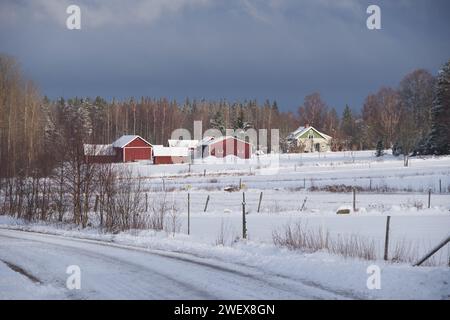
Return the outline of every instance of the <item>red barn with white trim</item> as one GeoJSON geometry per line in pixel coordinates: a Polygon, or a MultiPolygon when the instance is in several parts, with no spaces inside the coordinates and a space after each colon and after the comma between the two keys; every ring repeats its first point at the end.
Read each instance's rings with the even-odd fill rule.
{"type": "Polygon", "coordinates": [[[141,137],[137,135],[125,135],[116,140],[112,145],[116,153],[118,158],[122,160],[122,162],[130,162],[140,160],[152,160],[152,152],[153,146],[147,141],[141,137]]]}

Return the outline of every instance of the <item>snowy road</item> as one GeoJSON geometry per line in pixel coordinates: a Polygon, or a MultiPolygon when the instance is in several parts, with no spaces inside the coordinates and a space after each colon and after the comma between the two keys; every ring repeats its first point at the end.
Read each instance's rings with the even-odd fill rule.
{"type": "Polygon", "coordinates": [[[245,266],[225,263],[184,254],[142,249],[97,241],[18,231],[0,229],[0,299],[129,299],[321,299],[337,299],[356,298],[341,292],[333,291],[310,282],[270,274],[245,266]],[[67,277],[66,270],[69,265],[78,265],[81,270],[81,290],[70,290],[66,288],[67,277]]]}

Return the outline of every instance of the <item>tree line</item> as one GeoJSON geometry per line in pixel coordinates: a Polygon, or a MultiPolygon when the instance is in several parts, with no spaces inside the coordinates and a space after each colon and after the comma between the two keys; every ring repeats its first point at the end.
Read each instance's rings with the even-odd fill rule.
{"type": "MultiPolygon", "coordinates": [[[[318,92],[306,96],[297,113],[280,111],[276,101],[265,101],[261,104],[254,100],[231,102],[224,100],[214,101],[191,99],[180,102],[163,98],[142,97],[138,100],[134,98],[122,101],[108,101],[100,97],[51,100],[42,96],[33,82],[23,77],[17,61],[9,56],[0,54],[0,177],[38,174],[48,176],[56,165],[77,155],[85,143],[108,144],[124,134],[138,134],[155,144],[166,144],[173,130],[179,128],[184,128],[192,132],[195,119],[202,121],[203,129],[216,128],[224,132],[224,128],[243,129],[279,129],[282,143],[287,135],[301,125],[309,124],[333,137],[333,150],[353,150],[372,149],[381,144],[386,148],[392,148],[396,154],[448,154],[449,100],[448,85],[449,61],[444,65],[437,78],[424,69],[416,70],[405,76],[396,88],[384,87],[367,96],[360,112],[356,112],[347,105],[340,116],[334,107],[329,107],[318,92]]],[[[285,152],[290,145],[282,145],[285,152]]]]}
{"type": "MultiPolygon", "coordinates": [[[[30,220],[70,221],[85,228],[94,221],[111,232],[147,226],[162,229],[167,217],[171,216],[172,229],[176,227],[175,205],[163,201],[149,205],[145,189],[131,173],[107,164],[92,164],[85,161],[83,144],[108,144],[124,134],[138,134],[155,144],[165,144],[174,129],[183,128],[193,131],[193,121],[202,121],[203,129],[216,128],[224,132],[226,128],[241,129],[279,129],[282,139],[300,125],[309,124],[333,137],[333,150],[366,149],[392,147],[395,154],[450,154],[450,61],[446,63],[436,78],[424,70],[416,70],[406,76],[396,88],[385,87],[367,97],[360,113],[356,113],[347,105],[341,116],[324,102],[319,93],[313,93],[305,98],[297,113],[280,111],[276,101],[266,101],[261,104],[254,100],[230,103],[226,100],[215,101],[187,99],[181,103],[165,98],[156,99],[147,97],[122,101],[101,99],[77,98],[51,100],[42,96],[34,83],[24,77],[16,60],[10,56],[0,55],[0,213],[30,220]],[[141,216],[141,212],[154,212],[149,216],[141,216]]],[[[281,139],[283,149],[287,151],[291,147],[281,139]]]]}

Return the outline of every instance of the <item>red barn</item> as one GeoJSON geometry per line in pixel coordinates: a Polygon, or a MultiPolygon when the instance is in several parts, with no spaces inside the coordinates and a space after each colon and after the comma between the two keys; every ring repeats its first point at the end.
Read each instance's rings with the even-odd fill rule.
{"type": "Polygon", "coordinates": [[[209,156],[213,156],[221,158],[231,155],[244,159],[248,159],[251,157],[252,147],[250,143],[232,136],[224,136],[219,138],[206,138],[202,141],[201,145],[203,157],[209,156]]]}
{"type": "Polygon", "coordinates": [[[114,142],[113,142],[112,146],[114,149],[118,158],[123,162],[130,162],[140,160],[151,160],[152,156],[152,145],[147,141],[141,137],[137,135],[124,135],[114,142]]]}

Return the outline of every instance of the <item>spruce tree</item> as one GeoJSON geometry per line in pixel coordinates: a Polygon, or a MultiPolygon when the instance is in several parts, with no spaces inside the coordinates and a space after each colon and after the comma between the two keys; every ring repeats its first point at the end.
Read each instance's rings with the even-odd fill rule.
{"type": "Polygon", "coordinates": [[[430,154],[439,155],[450,154],[450,59],[440,71],[438,77],[436,87],[436,93],[431,112],[431,130],[428,145],[428,153],[430,154]]]}
{"type": "Polygon", "coordinates": [[[239,112],[238,117],[236,119],[234,124],[234,128],[235,130],[240,129],[244,129],[244,114],[242,108],[239,112]]]}
{"type": "Polygon", "coordinates": [[[214,116],[211,120],[211,127],[218,130],[224,135],[226,130],[225,121],[223,115],[221,111],[217,111],[214,116]]]}
{"type": "Polygon", "coordinates": [[[348,137],[353,137],[354,123],[354,121],[352,113],[350,108],[347,104],[346,106],[343,113],[341,124],[341,130],[347,138],[348,137]]]}
{"type": "Polygon", "coordinates": [[[376,148],[376,157],[380,157],[384,155],[384,149],[383,140],[381,139],[379,140],[378,140],[376,148]]]}

